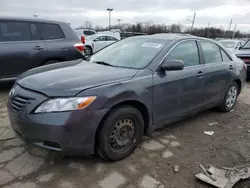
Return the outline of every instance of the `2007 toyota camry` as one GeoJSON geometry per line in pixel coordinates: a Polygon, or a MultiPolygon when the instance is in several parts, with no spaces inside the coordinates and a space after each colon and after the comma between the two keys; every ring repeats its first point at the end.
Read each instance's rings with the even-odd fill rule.
{"type": "Polygon", "coordinates": [[[19,77],[10,92],[8,102],[9,118],[12,126],[17,135],[27,142],[41,147],[62,152],[66,155],[91,155],[96,153],[106,160],[120,160],[130,155],[140,142],[142,135],[168,124],[213,107],[219,107],[222,111],[227,112],[233,108],[245,82],[246,76],[246,66],[243,61],[228,52],[221,46],[210,40],[189,35],[173,34],[155,34],[157,35],[132,37],[113,44],[98,52],[85,61],[80,60],[45,66],[28,71],[19,77]]]}

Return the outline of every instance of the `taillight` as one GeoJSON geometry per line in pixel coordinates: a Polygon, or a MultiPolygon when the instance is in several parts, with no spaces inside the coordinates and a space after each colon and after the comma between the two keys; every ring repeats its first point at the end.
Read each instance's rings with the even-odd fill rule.
{"type": "Polygon", "coordinates": [[[85,43],[85,39],[86,41],[85,36],[81,36],[81,41],[84,45],[85,43]]]}
{"type": "Polygon", "coordinates": [[[244,63],[244,71],[247,71],[247,64],[244,63]]]}
{"type": "Polygon", "coordinates": [[[84,52],[84,45],[82,43],[78,43],[73,46],[80,52],[84,52]]]}

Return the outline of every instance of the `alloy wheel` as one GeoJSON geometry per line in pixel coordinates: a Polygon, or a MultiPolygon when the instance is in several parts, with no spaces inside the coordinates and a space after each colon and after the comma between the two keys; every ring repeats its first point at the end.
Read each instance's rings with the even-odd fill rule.
{"type": "Polygon", "coordinates": [[[236,101],[238,93],[237,88],[234,86],[232,86],[229,90],[227,94],[226,101],[226,107],[230,109],[231,108],[232,108],[236,101]]]}

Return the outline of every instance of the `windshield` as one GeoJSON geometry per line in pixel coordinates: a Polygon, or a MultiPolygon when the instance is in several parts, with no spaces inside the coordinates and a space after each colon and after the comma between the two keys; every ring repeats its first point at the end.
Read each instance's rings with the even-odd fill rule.
{"type": "Polygon", "coordinates": [[[232,41],[219,41],[220,44],[227,48],[234,48],[236,44],[236,42],[232,41]]]}
{"type": "Polygon", "coordinates": [[[249,49],[250,47],[250,40],[248,40],[242,48],[249,49]]]}
{"type": "Polygon", "coordinates": [[[169,43],[169,41],[151,39],[139,38],[129,38],[113,44],[100,51],[92,56],[91,56],[89,60],[93,62],[103,62],[107,63],[111,66],[122,67],[127,68],[140,69],[146,67],[151,61],[160,51],[166,44],[166,42],[169,43]]]}

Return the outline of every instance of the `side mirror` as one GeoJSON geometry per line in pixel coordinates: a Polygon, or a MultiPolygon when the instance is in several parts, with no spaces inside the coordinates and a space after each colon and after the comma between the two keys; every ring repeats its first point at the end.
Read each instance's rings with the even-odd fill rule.
{"type": "Polygon", "coordinates": [[[177,70],[183,70],[184,68],[184,62],[180,60],[164,60],[163,65],[162,63],[161,69],[170,71],[177,70]]]}

